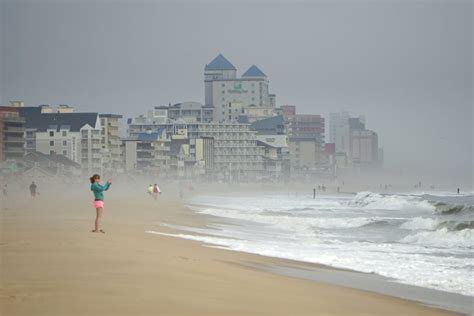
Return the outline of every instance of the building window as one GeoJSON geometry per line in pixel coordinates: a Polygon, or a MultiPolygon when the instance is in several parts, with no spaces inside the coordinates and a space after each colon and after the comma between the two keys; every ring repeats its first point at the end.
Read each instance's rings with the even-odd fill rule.
{"type": "Polygon", "coordinates": [[[50,146],[54,146],[54,141],[50,141],[50,146]]]}
{"type": "Polygon", "coordinates": [[[225,90],[222,90],[222,94],[225,94],[225,90]]]}
{"type": "Polygon", "coordinates": [[[256,92],[253,90],[250,92],[253,94],[256,92]]]}
{"type": "Polygon", "coordinates": [[[55,151],[54,150],[50,150],[50,155],[54,155],[55,153],[55,151]]]}
{"type": "Polygon", "coordinates": [[[63,141],[63,146],[67,146],[67,141],[63,141]]]}
{"type": "Polygon", "coordinates": [[[62,134],[62,136],[66,137],[67,135],[67,131],[63,131],[62,134]]]}
{"type": "Polygon", "coordinates": [[[252,101],[256,100],[254,99],[256,98],[252,97],[252,101]]]}
{"type": "Polygon", "coordinates": [[[49,134],[50,137],[54,137],[54,131],[50,131],[49,134]]]}
{"type": "Polygon", "coordinates": [[[225,97],[224,98],[223,96],[222,101],[225,101],[225,97]]]}
{"type": "Polygon", "coordinates": [[[226,84],[222,83],[222,87],[225,87],[225,85],[226,84]]]}
{"type": "Polygon", "coordinates": [[[63,150],[63,155],[66,156],[67,156],[67,151],[65,150],[63,150]]]}

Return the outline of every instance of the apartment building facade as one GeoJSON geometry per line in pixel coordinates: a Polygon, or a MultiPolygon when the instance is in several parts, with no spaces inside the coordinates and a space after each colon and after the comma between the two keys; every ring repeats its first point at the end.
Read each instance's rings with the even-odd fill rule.
{"type": "Polygon", "coordinates": [[[25,120],[20,115],[17,109],[13,107],[0,107],[0,163],[7,160],[15,160],[23,157],[25,153],[24,144],[25,146],[25,120]]]}
{"type": "Polygon", "coordinates": [[[255,121],[254,115],[258,115],[261,119],[261,114],[268,113],[267,116],[272,116],[275,108],[276,100],[276,96],[269,93],[269,82],[267,77],[257,66],[253,65],[239,78],[237,76],[237,69],[222,55],[220,54],[205,66],[204,73],[205,97],[205,105],[213,108],[213,122],[223,122],[236,121],[235,109],[239,106],[241,107],[240,112],[246,113],[250,122],[255,121]],[[254,107],[251,110],[245,111],[250,106],[254,107]]]}

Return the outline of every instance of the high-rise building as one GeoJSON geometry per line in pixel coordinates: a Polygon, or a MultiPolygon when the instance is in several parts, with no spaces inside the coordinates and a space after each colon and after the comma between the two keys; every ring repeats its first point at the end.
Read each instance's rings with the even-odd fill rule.
{"type": "Polygon", "coordinates": [[[308,175],[312,172],[316,172],[316,168],[323,163],[326,162],[325,154],[323,149],[320,143],[316,139],[306,138],[296,138],[294,137],[289,139],[290,156],[291,166],[291,170],[292,176],[298,177],[308,175]]]}
{"type": "Polygon", "coordinates": [[[325,140],[325,122],[324,118],[319,115],[301,114],[296,114],[296,115],[289,117],[288,126],[288,134],[290,138],[305,139],[311,140],[315,140],[321,145],[319,146],[324,146],[325,140]]]}
{"type": "Polygon", "coordinates": [[[7,160],[20,158],[24,156],[25,152],[24,148],[25,140],[24,136],[25,130],[25,120],[20,115],[16,107],[0,107],[0,162],[7,160]]]}
{"type": "Polygon", "coordinates": [[[350,131],[349,120],[350,116],[348,112],[342,112],[340,113],[330,113],[330,133],[329,137],[330,139],[330,143],[334,143],[335,147],[336,153],[343,153],[350,154],[350,131]]]}
{"type": "Polygon", "coordinates": [[[296,115],[296,106],[294,105],[282,105],[276,109],[276,113],[279,115],[282,115],[286,122],[288,122],[290,118],[296,115]]]}
{"type": "Polygon", "coordinates": [[[350,153],[351,151],[350,157],[354,165],[363,167],[376,165],[379,163],[378,152],[379,154],[378,139],[377,133],[373,131],[364,129],[359,130],[352,130],[351,132],[350,153]]]}
{"type": "Polygon", "coordinates": [[[106,165],[104,168],[111,170],[116,170],[122,168],[122,162],[120,144],[120,133],[119,128],[122,115],[112,114],[99,114],[100,121],[101,125],[101,144],[106,165]]]}
{"type": "Polygon", "coordinates": [[[330,113],[330,142],[335,144],[336,148],[336,152],[345,153],[350,157],[351,136],[351,132],[355,130],[365,130],[365,116],[351,117],[348,112],[341,112],[339,113],[330,113]]]}
{"type": "Polygon", "coordinates": [[[241,78],[237,78],[237,69],[222,55],[220,54],[205,66],[204,74],[205,92],[205,106],[213,108],[213,117],[215,122],[229,122],[236,121],[238,117],[235,113],[235,106],[240,105],[239,111],[247,116],[249,123],[261,118],[273,116],[276,102],[276,96],[269,93],[269,82],[267,77],[257,66],[253,65],[243,74],[241,78]]]}
{"type": "Polygon", "coordinates": [[[264,156],[264,148],[257,145],[256,132],[251,131],[248,124],[228,123],[210,123],[208,124],[200,124],[188,125],[188,134],[191,139],[196,139],[209,137],[214,139],[214,167],[212,171],[213,175],[218,178],[225,178],[231,181],[241,181],[245,180],[258,179],[262,177],[264,169],[263,154],[264,156]]]}

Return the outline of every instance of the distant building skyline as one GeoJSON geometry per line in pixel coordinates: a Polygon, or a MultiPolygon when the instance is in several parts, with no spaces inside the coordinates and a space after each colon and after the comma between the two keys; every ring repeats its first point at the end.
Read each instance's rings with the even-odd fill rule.
{"type": "Polygon", "coordinates": [[[244,70],[254,64],[271,78],[271,92],[276,92],[279,104],[296,104],[300,113],[319,114],[327,118],[330,112],[347,111],[364,114],[384,146],[386,164],[395,170],[459,181],[472,182],[474,139],[472,135],[472,21],[473,1],[349,1],[289,3],[223,3],[141,2],[35,1],[30,0],[0,2],[1,45],[0,70],[0,104],[5,105],[11,100],[24,100],[27,105],[67,103],[85,112],[98,110],[107,113],[121,113],[126,117],[134,117],[152,106],[189,101],[203,102],[202,67],[220,52],[244,70]],[[172,25],[173,32],[164,32],[172,25]]]}

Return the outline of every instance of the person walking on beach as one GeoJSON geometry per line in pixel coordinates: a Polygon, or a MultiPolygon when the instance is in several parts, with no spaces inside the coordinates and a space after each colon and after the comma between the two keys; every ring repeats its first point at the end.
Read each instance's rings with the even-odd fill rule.
{"type": "Polygon", "coordinates": [[[8,186],[6,183],[3,188],[3,196],[6,198],[8,195],[8,186]]]}
{"type": "Polygon", "coordinates": [[[36,196],[37,185],[36,185],[34,181],[30,184],[29,188],[31,197],[35,198],[36,196]]]}
{"type": "Polygon", "coordinates": [[[157,185],[158,184],[154,184],[153,189],[153,196],[156,201],[159,193],[160,194],[161,194],[161,190],[160,189],[157,185]]]}
{"type": "Polygon", "coordinates": [[[96,232],[106,233],[101,229],[99,228],[104,206],[104,191],[107,191],[112,183],[110,178],[105,185],[100,185],[100,175],[95,174],[90,178],[91,186],[91,191],[93,191],[94,197],[94,205],[96,209],[95,229],[91,232],[96,232]]]}
{"type": "Polygon", "coordinates": [[[149,185],[147,188],[147,192],[151,197],[153,193],[153,186],[154,185],[150,184],[149,185]]]}

